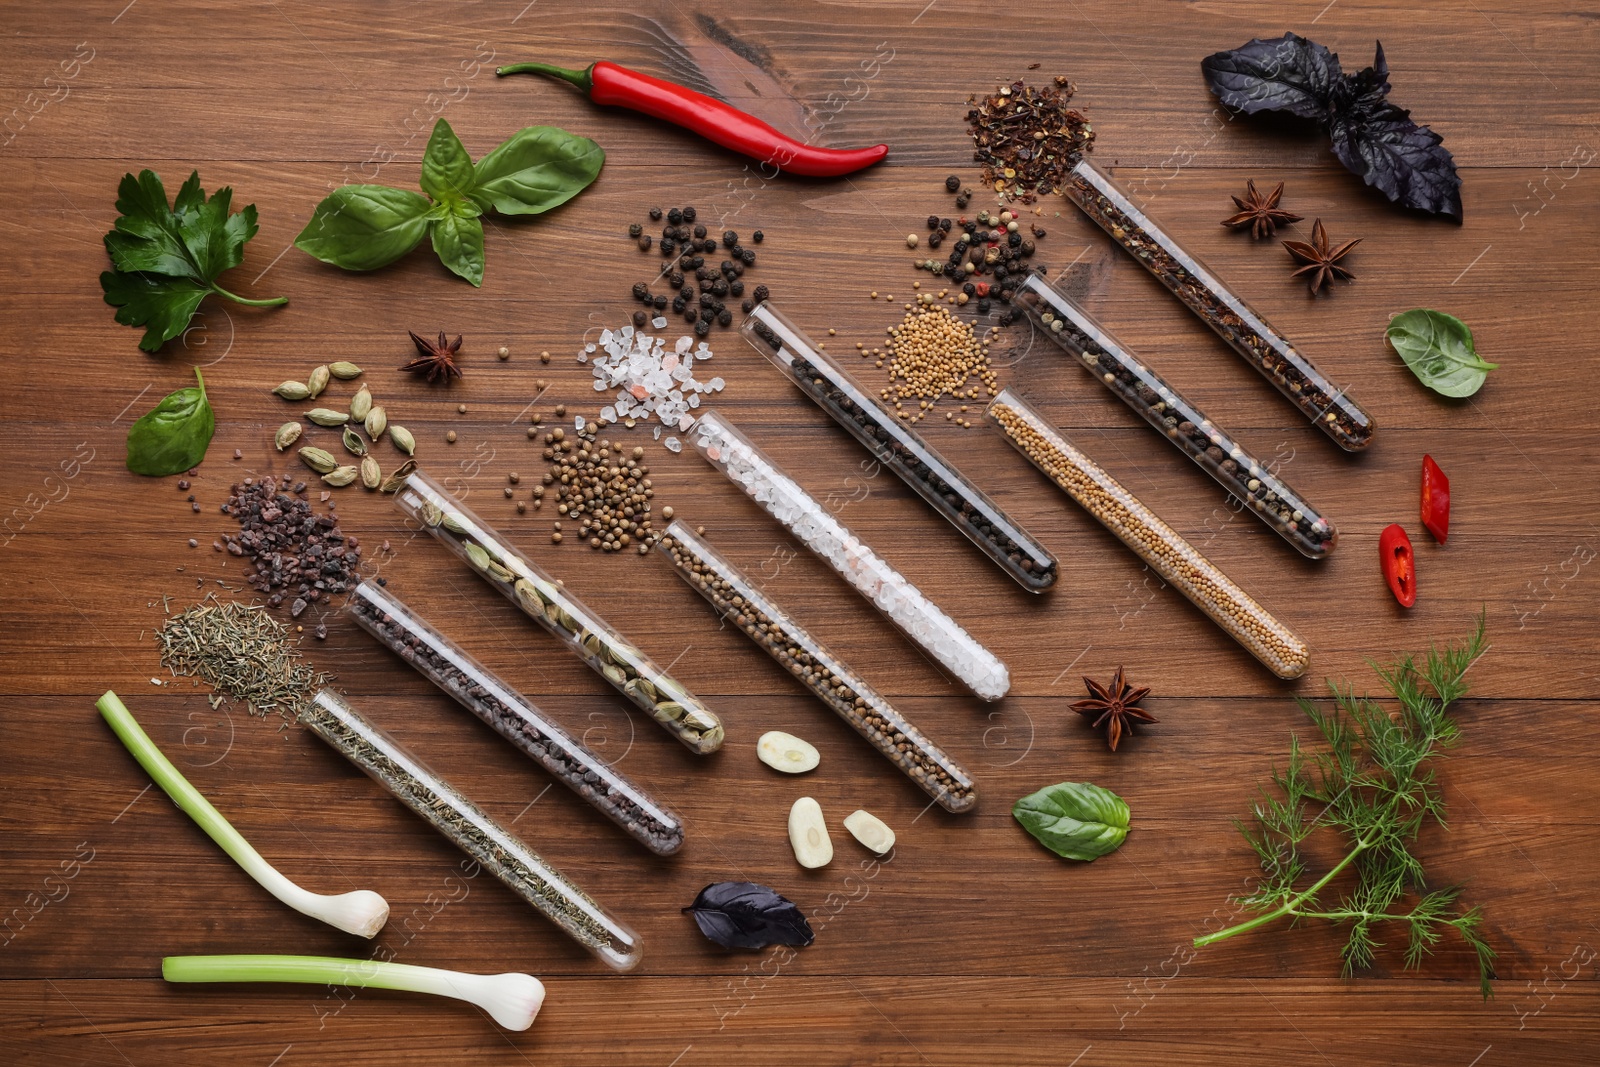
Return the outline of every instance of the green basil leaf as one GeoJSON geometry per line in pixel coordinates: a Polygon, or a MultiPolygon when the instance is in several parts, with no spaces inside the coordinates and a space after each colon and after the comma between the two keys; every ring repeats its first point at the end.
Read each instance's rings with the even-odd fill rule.
{"type": "Polygon", "coordinates": [[[100,275],[105,302],[118,308],[114,318],[121,324],[147,327],[139,343],[141,350],[156,352],[166,341],[183,333],[202,300],[213,290],[202,283],[188,278],[172,277],[156,273],[108,271],[100,275]]]}
{"type": "Polygon", "coordinates": [[[1044,788],[1017,801],[1012,814],[1022,826],[1043,845],[1064,858],[1080,861],[1090,861],[1116,850],[1126,838],[1129,828],[1129,808],[1114,792],[1089,783],[1064,782],[1044,788]]]}
{"type": "Polygon", "coordinates": [[[470,156],[448,123],[441,118],[436,123],[423,157],[420,180],[421,189],[439,203],[453,203],[466,199],[474,185],[474,169],[470,156]]]}
{"type": "Polygon", "coordinates": [[[480,219],[451,214],[434,222],[432,226],[432,245],[440,259],[447,268],[477,286],[481,286],[484,272],[484,231],[480,219]]]}
{"type": "Polygon", "coordinates": [[[506,215],[538,214],[566,202],[596,180],[604,161],[604,152],[594,141],[553,127],[541,126],[522,129],[477,162],[471,198],[484,211],[492,209],[506,215]]]}
{"type": "Polygon", "coordinates": [[[214,415],[206,394],[202,377],[197,367],[195,373],[199,385],[174,391],[131,426],[127,436],[127,468],[135,473],[152,476],[167,476],[185,471],[195,466],[202,460],[215,429],[214,415]]]}
{"type": "Polygon", "coordinates": [[[1481,388],[1489,372],[1500,365],[1482,360],[1475,350],[1470,329],[1463,321],[1449,314],[1427,309],[1415,309],[1393,316],[1387,330],[1387,337],[1391,345],[1421,382],[1442,395],[1459,398],[1473,395],[1481,388]]]}
{"type": "Polygon", "coordinates": [[[426,236],[429,201],[418,193],[374,185],[348,185],[338,188],[318,205],[312,218],[294,242],[297,247],[324,262],[351,270],[370,270],[385,266],[411,251],[426,236]]]}

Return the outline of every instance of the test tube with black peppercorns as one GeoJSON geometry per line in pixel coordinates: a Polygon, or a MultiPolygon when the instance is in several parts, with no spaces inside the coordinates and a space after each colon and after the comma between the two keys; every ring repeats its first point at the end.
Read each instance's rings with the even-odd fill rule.
{"type": "Polygon", "coordinates": [[[417,469],[408,476],[395,495],[397,505],[488,582],[691,750],[702,755],[715,751],[723,742],[725,732],[719,719],[703,703],[518,550],[425,473],[417,469]]]}
{"type": "Polygon", "coordinates": [[[553,722],[523,696],[429,624],[395,595],[369,579],[357,586],[347,608],[360,626],[455,700],[653,852],[667,856],[683,844],[684,830],[679,818],[553,722]]]}
{"type": "Polygon", "coordinates": [[[1334,549],[1338,535],[1334,526],[1272,470],[1273,465],[1262,463],[1112,337],[1103,327],[1066,296],[1035,275],[1021,284],[1014,299],[1046,335],[1075,357],[1075,361],[1164,436],[1265,523],[1308,558],[1322,559],[1334,549]]]}
{"type": "Polygon", "coordinates": [[[811,399],[1025,589],[1040,594],[1053,586],[1059,569],[1056,559],[904,422],[883,410],[843,367],[815,345],[789,319],[766,301],[755,308],[740,329],[746,340],[790,378],[811,399]]]}
{"type": "Polygon", "coordinates": [[[1315,367],[1311,361],[1226,286],[1204,265],[1134,205],[1126,193],[1097,165],[1085,157],[1075,165],[1061,191],[1259,372],[1270,381],[1321,430],[1347,451],[1358,451],[1370,445],[1375,427],[1374,419],[1315,367]]]}

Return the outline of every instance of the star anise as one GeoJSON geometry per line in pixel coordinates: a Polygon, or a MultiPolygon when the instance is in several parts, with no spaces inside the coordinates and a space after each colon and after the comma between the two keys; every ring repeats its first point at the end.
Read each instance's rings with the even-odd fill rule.
{"type": "Polygon", "coordinates": [[[1353,272],[1339,263],[1362,239],[1354,239],[1331,249],[1320,217],[1314,223],[1311,243],[1284,241],[1283,245],[1298,261],[1308,264],[1293,272],[1292,277],[1310,275],[1310,291],[1313,296],[1327,283],[1337,278],[1348,280],[1354,277],[1353,272]]]}
{"type": "Polygon", "coordinates": [[[1247,181],[1246,198],[1231,197],[1240,212],[1222,221],[1222,225],[1237,228],[1247,226],[1251,227],[1253,239],[1274,235],[1278,225],[1300,221],[1303,217],[1278,207],[1285,186],[1281,181],[1272,192],[1264,196],[1259,194],[1252,179],[1247,181]]]}
{"type": "Polygon", "coordinates": [[[1092,698],[1073,703],[1070,708],[1092,721],[1094,728],[1106,727],[1109,747],[1114,752],[1124,734],[1133,734],[1133,722],[1156,723],[1157,719],[1143,709],[1136,706],[1150,691],[1148,687],[1134,687],[1126,684],[1123,668],[1119,666],[1109,686],[1103,686],[1086,676],[1082,679],[1092,698]]]}
{"type": "Polygon", "coordinates": [[[427,340],[411,331],[407,331],[420,355],[399,369],[426,375],[427,381],[433,383],[442,376],[447,383],[451,376],[461,377],[462,373],[455,363],[455,357],[463,342],[463,337],[459,335],[452,341],[447,340],[446,334],[441,331],[436,343],[427,340]]]}

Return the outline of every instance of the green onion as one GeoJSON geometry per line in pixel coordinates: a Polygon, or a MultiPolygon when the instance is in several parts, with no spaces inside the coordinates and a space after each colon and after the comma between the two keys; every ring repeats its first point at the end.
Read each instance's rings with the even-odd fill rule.
{"type": "Polygon", "coordinates": [[[162,962],[162,977],[172,983],[219,982],[281,982],[392,989],[437,995],[472,1003],[487,1012],[500,1026],[517,1031],[528,1030],[543,1004],[544,986],[536,977],[516,972],[488,975],[370,960],[284,955],[167,956],[162,962]]]}
{"type": "Polygon", "coordinates": [[[372,891],[360,890],[338,895],[315,894],[301,888],[270,865],[162,753],[113,691],[107,691],[95,705],[118,737],[159,787],[262,887],[289,907],[344,931],[371,939],[386,923],[390,909],[383,897],[372,891]]]}

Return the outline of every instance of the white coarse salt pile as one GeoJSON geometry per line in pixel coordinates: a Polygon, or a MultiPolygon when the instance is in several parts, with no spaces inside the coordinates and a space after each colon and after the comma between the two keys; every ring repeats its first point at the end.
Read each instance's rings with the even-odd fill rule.
{"type": "MultiPolygon", "coordinates": [[[[665,339],[637,331],[632,325],[616,331],[605,329],[597,341],[585,345],[577,360],[591,364],[596,393],[615,389],[615,403],[602,408],[599,418],[608,423],[622,422],[630,426],[633,420],[657,418],[668,430],[686,431],[695,421],[691,412],[700,406],[701,397],[724,389],[724,380],[718,376],[702,382],[694,376],[695,366],[712,358],[712,350],[706,341],[695,342],[690,336],[682,336],[669,348],[665,339]]],[[[654,435],[659,440],[661,429],[657,428],[654,435]]]]}

